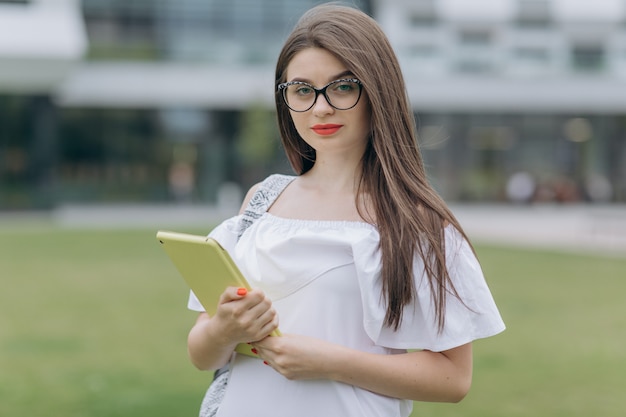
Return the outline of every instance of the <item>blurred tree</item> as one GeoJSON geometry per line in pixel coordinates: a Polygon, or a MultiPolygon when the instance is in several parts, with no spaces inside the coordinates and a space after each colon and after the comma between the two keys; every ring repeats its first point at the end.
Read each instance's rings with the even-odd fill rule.
{"type": "Polygon", "coordinates": [[[241,168],[241,183],[245,188],[257,182],[270,173],[274,163],[276,154],[279,149],[279,135],[275,119],[275,113],[262,103],[255,103],[243,112],[240,119],[240,123],[236,139],[236,149],[241,168]]]}

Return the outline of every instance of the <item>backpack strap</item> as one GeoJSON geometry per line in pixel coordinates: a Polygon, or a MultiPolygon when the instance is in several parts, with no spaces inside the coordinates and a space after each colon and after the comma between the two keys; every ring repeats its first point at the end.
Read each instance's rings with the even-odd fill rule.
{"type": "Polygon", "coordinates": [[[265,179],[259,186],[247,205],[239,222],[237,238],[238,240],[250,226],[267,211],[281,193],[296,177],[279,174],[273,174],[265,179]]]}

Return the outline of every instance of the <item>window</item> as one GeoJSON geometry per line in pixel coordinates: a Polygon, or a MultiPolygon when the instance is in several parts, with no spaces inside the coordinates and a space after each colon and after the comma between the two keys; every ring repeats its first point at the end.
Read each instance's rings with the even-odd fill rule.
{"type": "Polygon", "coordinates": [[[550,61],[550,56],[549,52],[546,48],[538,47],[517,47],[513,52],[515,57],[518,62],[525,64],[539,67],[548,65],[550,61]]]}
{"type": "Polygon", "coordinates": [[[545,62],[549,59],[549,55],[547,50],[543,48],[527,47],[520,47],[515,50],[515,55],[522,60],[526,61],[537,62],[545,62]]]}
{"type": "Polygon", "coordinates": [[[464,29],[459,32],[459,41],[461,45],[468,47],[489,47],[491,43],[492,39],[492,34],[490,30],[484,29],[464,29]]]}
{"type": "Polygon", "coordinates": [[[551,49],[543,46],[535,45],[518,45],[511,50],[511,60],[508,62],[507,69],[510,73],[525,76],[532,75],[545,74],[553,69],[552,67],[554,63],[551,49]]]}
{"type": "Polygon", "coordinates": [[[576,45],[572,47],[571,54],[571,63],[573,70],[583,72],[593,72],[602,71],[605,67],[606,56],[604,48],[599,45],[576,45]]]}
{"type": "Polygon", "coordinates": [[[551,21],[550,8],[549,0],[520,0],[517,18],[517,24],[522,27],[548,27],[551,21]]]}
{"type": "Polygon", "coordinates": [[[494,52],[491,47],[493,39],[493,35],[492,31],[486,28],[467,28],[459,31],[458,36],[458,51],[455,64],[455,68],[458,72],[469,73],[487,73],[494,70],[494,52]]]}
{"type": "Polygon", "coordinates": [[[437,22],[437,16],[435,4],[435,0],[414,0],[406,7],[410,7],[409,18],[410,25],[417,28],[422,27],[433,27],[437,22]]]}
{"type": "Polygon", "coordinates": [[[438,51],[435,45],[429,44],[413,44],[408,49],[408,54],[411,58],[418,59],[431,59],[437,56],[438,51]]]}
{"type": "Polygon", "coordinates": [[[410,15],[410,25],[416,28],[427,27],[431,27],[435,26],[437,22],[437,18],[434,14],[430,13],[414,13],[410,15]]]}

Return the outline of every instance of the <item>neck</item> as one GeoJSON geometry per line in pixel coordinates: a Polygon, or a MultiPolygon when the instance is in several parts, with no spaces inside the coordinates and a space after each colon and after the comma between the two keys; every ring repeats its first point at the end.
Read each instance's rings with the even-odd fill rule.
{"type": "Polygon", "coordinates": [[[320,158],[319,154],[314,165],[303,177],[311,187],[318,187],[329,192],[354,193],[356,192],[357,183],[360,176],[361,165],[360,160],[355,162],[345,158],[320,158]]]}

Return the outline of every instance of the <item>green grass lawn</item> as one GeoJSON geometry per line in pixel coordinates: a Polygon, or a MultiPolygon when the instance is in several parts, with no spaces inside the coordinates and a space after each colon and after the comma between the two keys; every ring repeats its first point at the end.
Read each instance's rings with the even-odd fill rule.
{"type": "MultiPolygon", "coordinates": [[[[210,376],[194,369],[186,357],[186,334],[196,315],[186,310],[187,288],[155,241],[155,230],[109,231],[64,230],[44,224],[22,227],[0,225],[0,416],[70,417],[167,417],[196,416],[200,400],[210,376]]],[[[472,391],[461,404],[434,404],[416,403],[414,416],[513,417],[517,416],[622,417],[626,406],[622,398],[626,385],[626,260],[505,248],[477,246],[484,269],[508,327],[504,334],[475,343],[475,373],[472,391]]]]}

